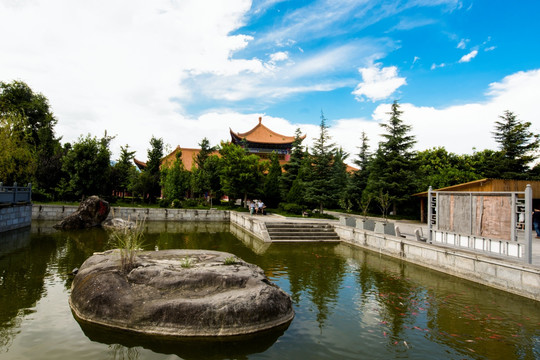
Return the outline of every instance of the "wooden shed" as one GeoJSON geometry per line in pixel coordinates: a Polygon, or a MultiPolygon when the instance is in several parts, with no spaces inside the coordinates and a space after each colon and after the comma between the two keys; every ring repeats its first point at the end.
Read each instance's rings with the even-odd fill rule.
{"type": "MultiPolygon", "coordinates": [[[[507,192],[524,191],[527,185],[531,185],[533,196],[533,206],[536,208],[540,207],[540,181],[504,179],[499,179],[485,178],[482,179],[433,190],[434,191],[465,192],[507,192]]],[[[412,195],[420,198],[421,203],[420,218],[422,222],[427,222],[427,201],[428,191],[426,191],[412,195]]]]}

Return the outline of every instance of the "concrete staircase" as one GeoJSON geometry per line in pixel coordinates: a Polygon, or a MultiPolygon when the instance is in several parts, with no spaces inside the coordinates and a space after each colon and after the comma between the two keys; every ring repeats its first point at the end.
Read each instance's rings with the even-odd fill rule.
{"type": "Polygon", "coordinates": [[[317,223],[313,222],[309,223],[279,222],[267,222],[266,225],[268,233],[272,242],[339,242],[340,238],[335,231],[333,225],[322,223],[317,223]]]}

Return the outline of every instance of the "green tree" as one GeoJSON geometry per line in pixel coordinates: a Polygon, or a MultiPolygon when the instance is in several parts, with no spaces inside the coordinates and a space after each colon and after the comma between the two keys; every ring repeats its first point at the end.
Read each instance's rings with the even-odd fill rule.
{"type": "Polygon", "coordinates": [[[165,167],[161,170],[162,174],[161,174],[163,197],[172,201],[176,199],[183,200],[190,187],[190,172],[186,170],[181,158],[182,153],[180,149],[176,154],[176,158],[173,164],[170,168],[165,167]]]}
{"type": "Polygon", "coordinates": [[[361,209],[361,205],[365,199],[364,191],[368,183],[370,163],[372,156],[369,150],[368,138],[364,131],[362,131],[361,138],[361,144],[359,147],[358,159],[354,160],[354,164],[358,167],[358,171],[355,171],[351,176],[348,192],[354,201],[354,205],[361,209]]]}
{"type": "Polygon", "coordinates": [[[435,189],[454,185],[479,179],[482,177],[475,170],[475,165],[470,156],[459,155],[449,152],[443,147],[435,148],[417,152],[415,158],[417,186],[416,192],[422,192],[427,190],[431,186],[435,189]]]}
{"type": "Polygon", "coordinates": [[[352,186],[351,181],[351,177],[347,170],[347,165],[344,161],[348,158],[349,154],[343,151],[341,147],[335,151],[332,167],[333,175],[333,186],[337,202],[341,208],[350,211],[352,208],[354,200],[351,193],[352,186]]]}
{"type": "MultiPolygon", "coordinates": [[[[54,127],[58,123],[52,112],[47,98],[43,95],[35,92],[25,83],[21,81],[14,81],[10,83],[0,82],[0,118],[5,119],[8,115],[11,119],[10,132],[17,134],[18,139],[28,144],[38,166],[23,168],[27,170],[33,170],[33,173],[25,175],[26,178],[34,178],[34,188],[35,192],[53,193],[63,174],[61,170],[62,166],[61,159],[63,155],[60,139],[55,138],[54,127]]],[[[17,148],[21,150],[22,143],[17,148]]]]}
{"type": "Polygon", "coordinates": [[[235,144],[222,142],[220,148],[219,153],[221,154],[220,175],[223,192],[228,195],[233,199],[242,198],[245,205],[248,196],[258,195],[258,189],[263,186],[262,175],[264,168],[257,155],[248,155],[245,149],[235,144]]]}
{"type": "Polygon", "coordinates": [[[129,146],[127,143],[124,148],[124,146],[120,146],[120,156],[113,168],[115,189],[122,192],[122,198],[125,199],[125,193],[130,189],[133,176],[135,175],[137,171],[135,166],[133,164],[133,160],[135,155],[135,151],[129,151],[129,146]]]}
{"type": "Polygon", "coordinates": [[[406,201],[410,200],[410,195],[416,190],[414,172],[414,167],[412,147],[416,143],[414,136],[409,134],[412,126],[404,124],[400,117],[402,113],[399,109],[399,104],[395,100],[389,113],[390,117],[389,122],[380,124],[382,128],[387,132],[382,135],[384,140],[380,142],[377,150],[369,168],[369,177],[366,189],[367,193],[371,194],[372,198],[376,198],[382,194],[388,194],[390,203],[392,204],[393,214],[397,213],[398,204],[402,204],[406,201]]]}
{"type": "Polygon", "coordinates": [[[280,179],[282,175],[282,168],[279,162],[278,155],[273,151],[270,158],[270,164],[268,173],[264,180],[264,196],[266,204],[269,207],[275,208],[279,204],[281,200],[280,183],[280,179]]]}
{"type": "Polygon", "coordinates": [[[203,138],[199,144],[201,149],[195,157],[193,165],[191,171],[191,188],[193,193],[199,196],[203,194],[210,193],[210,181],[211,175],[209,171],[213,168],[205,166],[208,159],[215,150],[215,147],[211,147],[209,142],[207,138],[203,138]]]}
{"type": "Polygon", "coordinates": [[[306,186],[305,194],[307,201],[318,205],[321,214],[325,206],[336,200],[336,189],[334,185],[333,159],[335,153],[334,144],[330,142],[331,138],[328,132],[328,127],[326,124],[326,118],[321,110],[321,120],[319,137],[314,139],[314,143],[311,156],[312,170],[306,186]]]}
{"type": "Polygon", "coordinates": [[[282,196],[282,198],[286,199],[299,173],[304,157],[304,149],[302,145],[303,138],[301,135],[301,131],[297,127],[294,140],[292,144],[290,157],[289,162],[283,165],[283,168],[285,171],[280,178],[280,185],[282,196]]]}
{"type": "Polygon", "coordinates": [[[109,195],[110,188],[109,187],[110,171],[111,167],[110,162],[111,153],[108,146],[113,138],[105,134],[103,138],[91,137],[89,133],[86,137],[80,136],[78,140],[67,153],[63,160],[63,168],[69,177],[67,184],[66,195],[71,195],[78,199],[88,196],[95,195],[109,195]]]}
{"type": "Polygon", "coordinates": [[[143,191],[144,195],[148,197],[149,204],[161,195],[161,170],[160,172],[161,165],[161,161],[163,157],[163,142],[162,138],[155,138],[153,135],[150,141],[150,148],[147,153],[148,157],[147,165],[143,172],[145,173],[145,181],[142,183],[146,185],[141,190],[143,191]]]}
{"type": "Polygon", "coordinates": [[[20,121],[17,114],[4,114],[0,119],[0,155],[0,181],[7,185],[12,185],[15,181],[22,185],[34,181],[34,176],[37,165],[37,160],[34,151],[34,147],[29,145],[25,138],[25,133],[15,130],[15,124],[20,121]]]}
{"type": "Polygon", "coordinates": [[[496,141],[499,145],[504,157],[504,171],[500,177],[507,178],[523,177],[524,173],[529,170],[529,164],[539,157],[537,151],[539,149],[540,143],[539,135],[532,133],[529,129],[532,123],[519,121],[513,112],[506,110],[503,115],[498,117],[502,120],[495,122],[495,130],[493,134],[496,141]]]}

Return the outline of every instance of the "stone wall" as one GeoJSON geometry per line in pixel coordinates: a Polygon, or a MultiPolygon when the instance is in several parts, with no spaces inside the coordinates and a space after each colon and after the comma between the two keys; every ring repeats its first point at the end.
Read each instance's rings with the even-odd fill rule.
{"type": "MultiPolygon", "coordinates": [[[[152,221],[229,221],[229,211],[216,210],[180,209],[143,208],[111,207],[108,218],[120,218],[133,221],[139,220],[152,221]]],[[[46,205],[34,205],[32,209],[32,219],[37,220],[50,220],[59,221],[77,210],[78,206],[46,205]]]]}
{"type": "Polygon", "coordinates": [[[351,244],[426,267],[495,288],[540,301],[540,268],[526,264],[514,263],[496,259],[461,250],[439,246],[434,246],[422,242],[400,238],[395,236],[380,234],[371,231],[367,231],[336,224],[335,229],[342,241],[351,244]]]}
{"type": "Polygon", "coordinates": [[[230,223],[241,228],[245,231],[261,239],[265,242],[271,242],[271,240],[264,221],[255,218],[247,213],[242,213],[231,211],[230,214],[230,223]]]}
{"type": "Polygon", "coordinates": [[[32,205],[30,204],[26,204],[20,205],[14,204],[12,205],[5,205],[0,208],[0,233],[3,232],[30,226],[31,225],[32,205]]]}

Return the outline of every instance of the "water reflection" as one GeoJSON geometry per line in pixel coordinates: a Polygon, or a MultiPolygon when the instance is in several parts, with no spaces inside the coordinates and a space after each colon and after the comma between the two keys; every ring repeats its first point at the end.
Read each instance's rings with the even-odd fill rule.
{"type": "Polygon", "coordinates": [[[140,347],[164,354],[174,354],[183,359],[222,359],[226,358],[247,359],[250,354],[263,353],[275,343],[288,328],[289,324],[284,325],[271,330],[247,336],[242,336],[222,338],[200,338],[196,339],[184,338],[173,339],[164,337],[146,336],[106,328],[83,322],[79,323],[84,333],[90,340],[109,345],[110,349],[114,350],[112,358],[139,359],[139,351],[135,349],[140,347]]]}
{"type": "Polygon", "coordinates": [[[418,346],[414,342],[421,338],[447,346],[463,356],[494,358],[509,359],[533,359],[539,355],[540,321],[540,303],[444,274],[430,271],[416,265],[408,264],[370,252],[363,251],[344,245],[336,246],[336,252],[345,257],[356,260],[358,284],[362,291],[360,308],[368,308],[375,304],[371,309],[377,312],[379,329],[389,345],[418,346]]]}
{"type": "Polygon", "coordinates": [[[47,264],[54,258],[55,250],[55,243],[47,238],[40,241],[32,238],[30,228],[26,228],[3,233],[0,242],[0,348],[8,347],[21,323],[21,317],[31,313],[36,303],[45,293],[44,279],[47,269],[47,264]]]}
{"type": "Polygon", "coordinates": [[[153,222],[146,224],[146,250],[176,248],[220,250],[232,253],[263,268],[268,277],[291,294],[297,315],[287,331],[235,343],[174,342],[130,336],[80,327],[73,319],[67,301],[72,278],[69,274],[94,252],[107,249],[109,232],[97,229],[68,232],[55,231],[49,223],[33,223],[32,228],[0,237],[0,355],[5,352],[16,358],[28,358],[27,342],[54,343],[54,351],[39,354],[43,359],[98,358],[121,359],[160,359],[165,353],[174,358],[350,358],[398,358],[423,359],[428,353],[430,358],[494,358],[531,359],[540,358],[540,303],[370,252],[339,244],[267,244],[226,223],[170,223],[153,222]]]}

